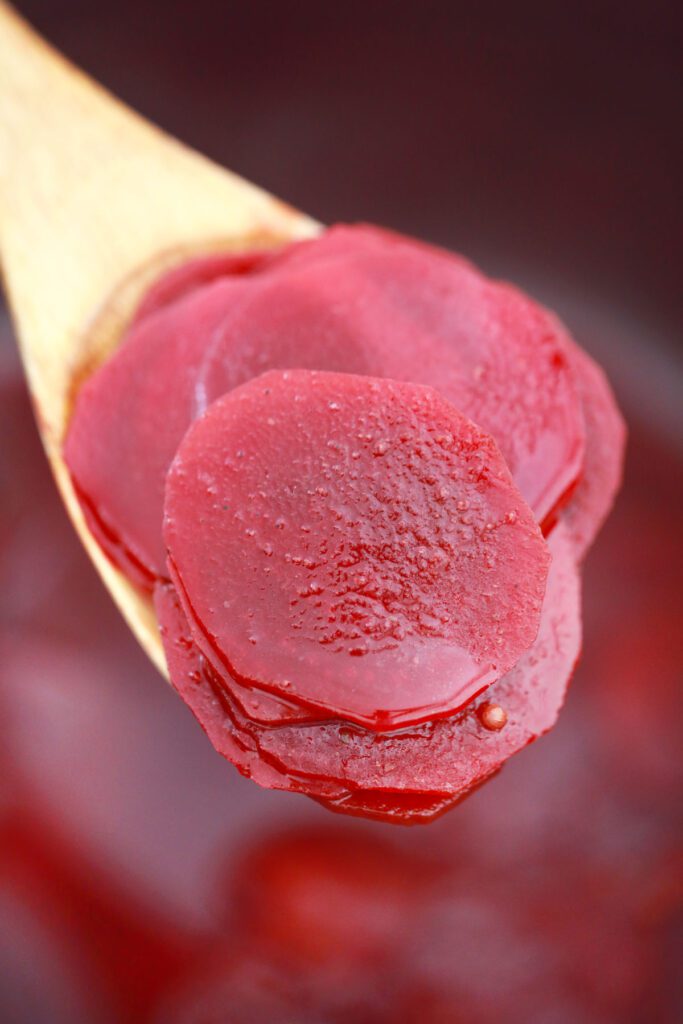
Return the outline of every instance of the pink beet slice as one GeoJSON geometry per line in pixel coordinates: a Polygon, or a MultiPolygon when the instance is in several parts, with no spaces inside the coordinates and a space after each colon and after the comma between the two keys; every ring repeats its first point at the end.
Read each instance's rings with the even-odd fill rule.
{"type": "Polygon", "coordinates": [[[336,783],[323,780],[298,779],[283,772],[260,756],[258,749],[250,738],[236,727],[230,713],[230,707],[221,699],[220,690],[207,682],[207,665],[198,649],[193,643],[186,619],[173,588],[170,584],[157,584],[154,593],[154,600],[171,681],[178,694],[190,708],[204,730],[215,749],[238,769],[240,773],[266,788],[288,790],[329,798],[337,798],[348,794],[336,783]]]}
{"type": "Polygon", "coordinates": [[[208,353],[202,372],[203,387],[214,396],[269,368],[301,367],[360,373],[432,385],[496,439],[517,484],[541,523],[550,518],[581,472],[583,447],[583,423],[580,405],[559,330],[552,316],[513,287],[490,281],[463,259],[438,249],[373,227],[337,227],[329,230],[319,239],[298,245],[278,255],[279,273],[266,274],[208,353]]]}
{"type": "MultiPolygon", "coordinates": [[[[281,698],[275,694],[254,686],[236,678],[228,672],[222,659],[211,646],[205,644],[202,656],[208,667],[207,675],[212,681],[212,685],[217,684],[233,709],[233,718],[250,723],[269,725],[276,724],[309,723],[326,719],[325,714],[312,707],[281,698]]],[[[201,636],[201,628],[197,630],[201,636]]]]}
{"type": "Polygon", "coordinates": [[[459,799],[497,771],[508,758],[549,729],[555,723],[580,651],[581,636],[579,580],[571,538],[561,523],[553,532],[549,544],[553,556],[538,636],[534,644],[508,673],[458,715],[429,722],[397,734],[381,735],[340,722],[324,722],[308,726],[265,728],[253,730],[263,754],[284,771],[295,770],[301,774],[335,781],[351,789],[407,793],[447,794],[459,799]],[[502,708],[508,719],[500,730],[486,728],[493,707],[502,708]]]}
{"type": "Polygon", "coordinates": [[[251,723],[267,725],[277,724],[308,723],[327,718],[324,713],[310,706],[283,699],[275,694],[249,684],[236,678],[227,671],[224,663],[210,645],[205,645],[203,654],[213,678],[218,680],[218,685],[228,698],[237,718],[251,723]]]}
{"type": "Polygon", "coordinates": [[[304,240],[278,250],[274,257],[278,262],[287,264],[288,268],[293,269],[315,263],[341,260],[345,261],[359,253],[377,253],[386,252],[389,247],[396,248],[402,245],[414,252],[421,251],[441,259],[445,258],[474,270],[474,265],[463,256],[413,237],[402,235],[390,229],[367,223],[358,223],[353,225],[343,224],[332,225],[317,237],[304,240]]]}
{"type": "Polygon", "coordinates": [[[155,578],[166,576],[165,555],[161,534],[165,474],[189,423],[206,409],[207,397],[197,386],[197,375],[205,353],[206,339],[220,327],[228,309],[235,306],[244,287],[239,281],[224,280],[166,310],[150,315],[133,332],[128,341],[80,390],[63,452],[91,529],[112,560],[137,584],[152,589],[155,578]]]}
{"type": "Polygon", "coordinates": [[[519,494],[494,442],[432,389],[385,380],[305,371],[269,373],[218,400],[187,432],[167,477],[164,532],[171,574],[199,646],[220,657],[230,675],[276,694],[374,729],[392,729],[455,711],[510,669],[536,637],[548,568],[549,554],[531,512],[519,494]]]}
{"type": "Polygon", "coordinates": [[[214,672],[222,681],[223,688],[228,691],[237,708],[237,712],[256,724],[310,723],[321,719],[321,713],[310,707],[284,700],[273,693],[244,683],[227,674],[224,665],[220,665],[220,659],[215,659],[217,664],[214,672]]]}
{"type": "Polygon", "coordinates": [[[581,560],[588,551],[610,511],[621,482],[626,438],[626,427],[615,400],[613,392],[603,371],[587,353],[567,337],[567,348],[582,402],[586,433],[586,443],[583,473],[568,505],[561,513],[562,520],[566,525],[572,539],[577,559],[581,560]]]}
{"type": "Polygon", "coordinates": [[[211,256],[170,272],[152,289],[143,303],[124,347],[81,389],[64,452],[91,527],[109,556],[137,583],[150,588],[166,571],[160,532],[165,474],[187,426],[214,399],[269,368],[301,367],[395,378],[433,385],[497,439],[518,486],[542,523],[550,517],[577,477],[581,464],[582,422],[577,396],[550,316],[512,289],[490,282],[462,259],[426,245],[368,226],[333,228],[319,238],[274,251],[211,256]]]}
{"type": "Polygon", "coordinates": [[[431,821],[458,801],[451,797],[437,796],[422,797],[414,794],[354,793],[346,791],[336,783],[289,776],[258,756],[255,750],[246,744],[210,679],[211,670],[189,635],[188,624],[172,585],[160,584],[155,588],[154,599],[172,683],[178,693],[195,715],[215,749],[233,764],[244,775],[264,787],[305,793],[329,809],[341,813],[394,823],[407,824],[431,821]]]}

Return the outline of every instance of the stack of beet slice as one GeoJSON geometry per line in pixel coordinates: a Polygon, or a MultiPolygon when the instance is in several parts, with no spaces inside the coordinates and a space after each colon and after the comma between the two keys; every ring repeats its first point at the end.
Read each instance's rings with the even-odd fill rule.
{"type": "Polygon", "coordinates": [[[64,451],[91,528],[110,557],[138,584],[153,591],[172,680],[220,752],[261,785],[305,792],[336,810],[396,821],[429,820],[491,776],[509,756],[553,725],[581,646],[577,565],[606,515],[619,482],[625,430],[603,374],[552,316],[510,286],[489,281],[463,259],[377,229],[338,227],[316,239],[275,252],[211,257],[171,273],[150,291],[120,351],[81,389],[64,451]]]}

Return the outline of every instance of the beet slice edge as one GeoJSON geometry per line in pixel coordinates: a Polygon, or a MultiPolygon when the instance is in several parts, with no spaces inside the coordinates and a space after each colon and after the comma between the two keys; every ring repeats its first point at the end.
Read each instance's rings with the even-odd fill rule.
{"type": "Polygon", "coordinates": [[[340,721],[276,727],[251,727],[263,754],[284,771],[293,769],[312,778],[334,779],[351,790],[417,793],[443,793],[460,798],[495,772],[507,759],[553,727],[564,700],[567,687],[579,656],[581,643],[580,584],[572,542],[568,531],[560,523],[549,541],[553,557],[538,638],[511,671],[459,714],[388,735],[374,734],[340,721]],[[491,720],[490,708],[502,709],[506,720],[502,729],[485,727],[491,720]]]}
{"type": "Polygon", "coordinates": [[[188,431],[166,480],[165,530],[170,572],[200,646],[210,643],[232,675],[258,687],[376,729],[396,728],[456,710],[510,668],[536,636],[550,557],[532,515],[517,491],[494,443],[430,388],[346,375],[287,370],[269,373],[222,398],[188,431]]]}

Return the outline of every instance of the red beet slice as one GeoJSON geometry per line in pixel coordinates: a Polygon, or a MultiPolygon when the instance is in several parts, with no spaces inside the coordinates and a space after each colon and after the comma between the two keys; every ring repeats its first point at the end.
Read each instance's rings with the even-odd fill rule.
{"type": "Polygon", "coordinates": [[[167,576],[161,529],[165,476],[187,427],[217,397],[272,366],[287,367],[301,363],[318,368],[367,373],[369,366],[355,336],[338,331],[325,336],[318,321],[319,332],[308,343],[295,331],[270,339],[250,337],[250,349],[234,353],[217,373],[202,372],[202,365],[226,330],[226,326],[255,287],[255,279],[269,265],[265,254],[245,254],[243,267],[237,257],[213,257],[166,276],[144,304],[128,340],[80,390],[65,444],[64,455],[90,529],[112,561],[136,584],[151,591],[155,580],[167,576]],[[190,281],[209,279],[213,273],[220,273],[219,280],[184,295],[190,281]],[[239,269],[231,276],[225,276],[236,265],[239,269]]]}
{"type": "Polygon", "coordinates": [[[80,390],[63,452],[90,526],[108,555],[134,582],[151,589],[155,578],[166,576],[165,555],[161,534],[165,474],[189,423],[206,408],[207,398],[197,386],[197,374],[206,350],[206,340],[219,328],[229,308],[234,307],[244,286],[230,279],[211,286],[170,308],[148,317],[104,366],[80,390]]]}
{"type": "Polygon", "coordinates": [[[278,256],[280,272],[266,275],[211,348],[202,371],[203,387],[216,396],[268,368],[300,367],[359,373],[432,385],[496,439],[522,494],[541,522],[549,519],[582,470],[583,423],[580,405],[559,330],[552,316],[512,287],[487,280],[467,262],[441,250],[376,229],[341,227],[330,229],[319,239],[296,246],[278,256]]]}
{"type": "Polygon", "coordinates": [[[275,727],[252,730],[263,753],[279,768],[316,778],[334,779],[350,789],[415,793],[442,793],[459,799],[497,771],[508,758],[549,729],[555,723],[580,651],[581,634],[579,581],[571,539],[561,523],[552,534],[549,544],[553,556],[538,636],[533,645],[506,676],[489,688],[483,697],[452,718],[436,720],[402,732],[388,735],[375,734],[343,722],[323,722],[308,726],[275,727]],[[487,729],[484,723],[497,724],[491,708],[502,708],[508,717],[502,729],[487,729]]]}
{"type": "Polygon", "coordinates": [[[550,555],[529,510],[519,494],[494,442],[430,388],[348,375],[295,371],[269,373],[221,398],[187,433],[167,477],[164,530],[171,574],[200,648],[212,647],[231,674],[258,687],[375,729],[393,729],[456,710],[510,669],[536,638],[550,555]]]}
{"type": "MultiPolygon", "coordinates": [[[[283,788],[283,776],[295,783],[292,787],[338,813],[403,824],[412,824],[431,821],[460,801],[461,797],[428,793],[346,789],[338,781],[293,770],[285,771],[278,758],[272,757],[259,745],[260,729],[256,723],[238,710],[224,676],[219,678],[190,638],[188,624],[172,585],[161,585],[165,592],[165,600],[171,602],[171,609],[165,613],[166,623],[173,623],[174,632],[171,636],[178,637],[178,629],[183,628],[184,634],[178,641],[185,659],[181,664],[171,655],[177,690],[201,723],[206,722],[207,707],[215,706],[215,696],[219,698],[219,715],[210,716],[211,724],[203,726],[210,737],[216,733],[223,738],[223,745],[219,752],[238,767],[243,763],[246,751],[261,754],[262,762],[258,760],[254,780],[271,788],[283,788]],[[236,752],[229,743],[225,746],[224,733],[227,727],[232,738],[237,740],[239,755],[236,763],[236,752]],[[184,674],[178,678],[178,673],[184,669],[184,674]]],[[[168,658],[168,640],[164,640],[168,658]]],[[[332,741],[341,742],[337,735],[332,741]]]]}
{"type": "Polygon", "coordinates": [[[218,752],[232,763],[241,773],[263,787],[304,793],[335,812],[401,824],[427,823],[451,807],[458,799],[449,796],[368,792],[348,792],[333,781],[302,779],[282,772],[244,744],[244,733],[237,729],[225,704],[211,679],[211,671],[189,634],[188,624],[172,585],[160,584],[155,589],[154,598],[172,683],[179,695],[188,705],[218,752]]]}
{"type": "Polygon", "coordinates": [[[275,259],[279,262],[286,263],[291,269],[325,261],[345,260],[359,252],[379,252],[386,251],[388,247],[403,245],[414,251],[420,251],[440,258],[459,263],[471,270],[476,270],[473,264],[463,256],[419,239],[403,235],[389,229],[368,223],[358,223],[353,225],[339,224],[330,227],[317,237],[304,240],[278,250],[275,259]]]}
{"type": "Polygon", "coordinates": [[[174,304],[203,287],[224,278],[231,278],[254,274],[265,268],[273,258],[277,250],[256,249],[249,251],[234,253],[217,253],[198,258],[174,268],[163,275],[146,293],[135,314],[134,325],[138,325],[143,320],[162,309],[174,304]]]}
{"type": "Polygon", "coordinates": [[[160,584],[155,588],[154,599],[172,682],[179,695],[193,712],[215,749],[235,766],[244,775],[262,787],[304,793],[334,812],[392,823],[406,824],[429,823],[456,803],[452,797],[436,796],[423,797],[413,794],[353,793],[346,791],[335,782],[320,779],[314,780],[287,775],[259,756],[255,749],[244,746],[244,733],[236,727],[228,709],[210,680],[211,671],[190,637],[186,619],[172,585],[160,584]]]}
{"type": "Polygon", "coordinates": [[[231,716],[229,707],[221,698],[220,691],[206,681],[206,664],[190,635],[187,622],[172,585],[158,584],[154,592],[154,601],[172,684],[182,699],[190,708],[204,730],[215,749],[238,769],[240,773],[266,788],[287,790],[332,798],[346,795],[344,788],[333,782],[302,780],[284,773],[261,757],[255,745],[243,731],[238,730],[231,716]]]}
{"type": "Polygon", "coordinates": [[[566,524],[573,542],[577,559],[582,559],[592,544],[611,509],[622,479],[624,454],[626,439],[626,427],[605,374],[593,359],[567,336],[566,344],[582,404],[585,422],[586,442],[583,473],[568,505],[562,512],[562,521],[566,524]]]}

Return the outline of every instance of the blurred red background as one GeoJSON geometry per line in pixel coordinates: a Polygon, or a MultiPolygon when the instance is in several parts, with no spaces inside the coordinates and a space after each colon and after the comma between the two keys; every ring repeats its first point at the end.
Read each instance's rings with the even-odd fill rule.
{"type": "Polygon", "coordinates": [[[186,141],[325,221],[369,219],[459,249],[493,275],[508,277],[554,308],[609,371],[631,429],[625,489],[585,572],[585,651],[560,724],[466,803],[429,827],[404,830],[333,816],[305,798],[260,791],[218,758],[193,720],[137,649],[70,531],[41,452],[8,323],[0,319],[0,647],[0,1019],[7,1024],[309,1022],[317,1024],[499,1024],[646,1024],[678,1020],[681,944],[680,691],[683,678],[680,512],[683,496],[680,248],[683,229],[679,23],[675,4],[544,4],[211,2],[96,5],[82,0],[26,0],[18,6],[53,42],[132,105],[186,141]]]}

